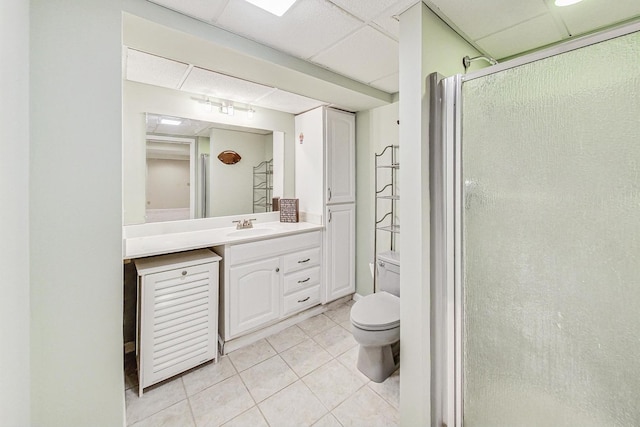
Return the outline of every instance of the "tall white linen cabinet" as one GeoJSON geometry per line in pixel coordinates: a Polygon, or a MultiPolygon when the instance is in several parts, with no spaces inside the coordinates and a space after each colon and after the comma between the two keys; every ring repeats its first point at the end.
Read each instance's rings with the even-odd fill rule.
{"type": "Polygon", "coordinates": [[[355,292],[355,220],[356,216],[355,171],[356,162],[355,153],[355,114],[326,107],[320,107],[295,116],[296,139],[295,160],[295,192],[299,202],[299,209],[309,222],[321,221],[325,228],[323,232],[323,242],[324,262],[323,275],[324,291],[322,295],[322,302],[328,302],[355,292]]]}

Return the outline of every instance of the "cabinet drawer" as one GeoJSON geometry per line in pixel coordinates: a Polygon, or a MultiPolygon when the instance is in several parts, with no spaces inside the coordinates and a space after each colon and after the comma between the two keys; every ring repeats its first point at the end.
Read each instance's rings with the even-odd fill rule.
{"type": "Polygon", "coordinates": [[[283,291],[284,295],[315,285],[320,284],[320,266],[315,266],[317,267],[310,268],[296,272],[286,276],[284,279],[283,291]]]}
{"type": "Polygon", "coordinates": [[[310,288],[307,288],[284,297],[283,310],[283,317],[305,309],[317,304],[320,302],[320,285],[317,285],[310,288]]]}
{"type": "Polygon", "coordinates": [[[290,254],[284,256],[283,263],[283,268],[285,274],[303,269],[320,264],[321,255],[319,246],[311,249],[306,250],[290,254]]]}
{"type": "Polygon", "coordinates": [[[319,247],[321,243],[321,234],[317,231],[282,237],[267,239],[259,241],[231,245],[226,255],[226,261],[228,265],[232,266],[268,257],[279,256],[288,253],[315,247],[319,247]]]}

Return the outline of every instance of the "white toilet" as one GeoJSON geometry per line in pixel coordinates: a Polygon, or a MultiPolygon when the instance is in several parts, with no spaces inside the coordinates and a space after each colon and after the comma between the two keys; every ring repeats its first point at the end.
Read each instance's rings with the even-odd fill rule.
{"type": "Polygon", "coordinates": [[[353,337],[360,345],[357,366],[360,371],[375,382],[382,382],[399,367],[400,310],[399,252],[388,251],[377,255],[377,292],[359,299],[352,307],[350,315],[353,337]]]}

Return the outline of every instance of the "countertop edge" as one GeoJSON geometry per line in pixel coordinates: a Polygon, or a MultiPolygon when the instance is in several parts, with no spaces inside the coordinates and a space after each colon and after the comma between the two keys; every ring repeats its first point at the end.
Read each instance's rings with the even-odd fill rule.
{"type": "MultiPolygon", "coordinates": [[[[286,227],[268,234],[253,236],[241,236],[231,237],[226,234],[235,230],[234,228],[221,228],[156,235],[123,239],[123,261],[187,251],[217,246],[247,243],[291,235],[324,230],[324,225],[299,222],[290,225],[296,224],[296,229],[286,229],[288,223],[277,223],[279,227],[286,227]],[[152,241],[148,248],[135,248],[144,244],[148,241],[152,241]]],[[[259,225],[268,227],[270,223],[263,223],[259,225]]]]}

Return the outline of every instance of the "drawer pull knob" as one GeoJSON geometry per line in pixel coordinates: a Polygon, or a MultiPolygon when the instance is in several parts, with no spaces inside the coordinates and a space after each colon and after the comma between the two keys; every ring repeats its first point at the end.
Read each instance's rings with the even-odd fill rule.
{"type": "Polygon", "coordinates": [[[308,259],[298,261],[298,263],[305,263],[310,261],[310,258],[306,258],[308,259]]]}
{"type": "Polygon", "coordinates": [[[280,270],[278,266],[275,270],[275,272],[279,272],[280,270]]]}
{"type": "Polygon", "coordinates": [[[183,276],[187,275],[187,271],[185,270],[183,271],[182,271],[181,275],[182,273],[182,277],[183,276]]]}
{"type": "Polygon", "coordinates": [[[299,280],[298,283],[304,283],[309,281],[310,279],[310,277],[307,278],[303,280],[299,280]]]}
{"type": "Polygon", "coordinates": [[[310,299],[310,296],[307,297],[301,300],[298,300],[298,303],[301,303],[306,301],[310,299]]]}

